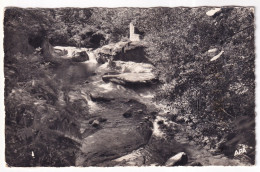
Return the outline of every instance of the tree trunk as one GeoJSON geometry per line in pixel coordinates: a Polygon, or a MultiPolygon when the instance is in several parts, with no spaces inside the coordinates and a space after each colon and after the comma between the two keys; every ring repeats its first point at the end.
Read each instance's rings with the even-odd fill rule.
{"type": "Polygon", "coordinates": [[[43,56],[45,59],[49,59],[53,58],[54,50],[53,46],[50,44],[48,39],[44,39],[42,43],[42,47],[41,45],[42,49],[43,56]]]}

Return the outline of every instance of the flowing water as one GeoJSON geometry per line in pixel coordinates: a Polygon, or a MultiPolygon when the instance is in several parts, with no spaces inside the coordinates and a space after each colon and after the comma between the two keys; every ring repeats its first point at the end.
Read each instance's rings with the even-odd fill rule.
{"type": "MultiPolygon", "coordinates": [[[[158,104],[153,99],[155,95],[155,90],[151,87],[136,89],[129,88],[109,82],[107,83],[102,80],[102,74],[109,71],[107,64],[99,65],[96,60],[95,54],[88,49],[79,49],[72,47],[54,47],[58,49],[66,49],[69,53],[62,58],[70,58],[74,51],[87,51],[89,57],[88,61],[80,63],[87,69],[88,77],[83,79],[86,82],[75,85],[71,94],[71,99],[77,99],[80,97],[86,100],[88,107],[89,116],[85,119],[80,119],[81,126],[80,130],[83,136],[82,141],[82,152],[87,151],[86,149],[90,149],[87,142],[91,141],[94,145],[98,143],[103,139],[108,139],[104,136],[96,139],[91,139],[95,135],[92,133],[97,133],[100,131],[108,132],[107,136],[116,128],[121,128],[122,132],[129,128],[137,126],[142,123],[142,119],[136,119],[130,120],[126,118],[122,117],[122,113],[134,106],[139,106],[139,103],[129,103],[129,100],[135,100],[145,105],[149,112],[156,112],[156,115],[152,123],[152,134],[150,137],[149,142],[138,147],[133,150],[128,150],[124,152],[121,152],[121,157],[116,156],[111,160],[102,162],[96,165],[101,165],[110,166],[109,162],[113,162],[114,165],[140,166],[141,165],[163,165],[166,159],[172,153],[176,153],[183,150],[187,152],[189,158],[189,162],[199,162],[204,165],[246,165],[237,160],[227,158],[223,155],[213,155],[210,150],[199,146],[194,141],[189,141],[187,132],[184,127],[171,121],[166,118],[167,107],[162,103],[158,104]],[[178,132],[174,133],[174,137],[169,137],[165,131],[163,131],[158,123],[161,120],[168,127],[179,128],[178,132]],[[96,129],[95,130],[90,127],[90,121],[98,118],[103,118],[107,120],[106,122],[102,123],[102,128],[96,129]],[[103,98],[101,102],[92,100],[91,95],[95,95],[99,97],[103,98]]],[[[84,156],[79,156],[76,161],[80,166],[85,161],[84,156]]],[[[79,70],[74,68],[69,72],[78,72],[79,70]]],[[[122,138],[116,138],[120,140],[122,138]]]]}

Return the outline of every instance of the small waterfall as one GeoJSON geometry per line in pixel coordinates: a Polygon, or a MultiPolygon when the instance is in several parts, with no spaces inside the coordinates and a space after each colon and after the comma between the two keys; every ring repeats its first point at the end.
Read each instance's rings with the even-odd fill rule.
{"type": "Polygon", "coordinates": [[[160,127],[158,123],[158,121],[163,120],[164,122],[164,119],[162,117],[158,116],[157,116],[153,123],[153,135],[159,137],[163,138],[164,137],[164,133],[161,131],[159,127],[160,127]]]}
{"type": "Polygon", "coordinates": [[[89,60],[88,61],[93,63],[97,63],[95,55],[93,52],[88,52],[89,60]]]}
{"type": "Polygon", "coordinates": [[[81,92],[81,96],[87,101],[89,108],[89,112],[92,113],[96,112],[99,108],[97,104],[91,100],[90,96],[82,91],[81,92]]]}
{"type": "Polygon", "coordinates": [[[80,62],[86,64],[86,66],[88,69],[88,71],[93,72],[95,71],[98,66],[98,64],[96,60],[95,54],[92,52],[87,52],[88,56],[89,56],[89,60],[88,60],[84,62],[80,62]]]}
{"type": "Polygon", "coordinates": [[[85,51],[89,54],[88,55],[92,53],[89,53],[89,50],[91,49],[87,48],[79,48],[68,46],[55,46],[54,49],[60,50],[64,50],[68,51],[68,54],[62,58],[71,58],[74,52],[76,53],[77,52],[85,51]]]}

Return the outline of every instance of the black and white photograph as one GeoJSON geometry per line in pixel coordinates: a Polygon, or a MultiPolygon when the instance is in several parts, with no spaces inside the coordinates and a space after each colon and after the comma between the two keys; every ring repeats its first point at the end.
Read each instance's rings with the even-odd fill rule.
{"type": "Polygon", "coordinates": [[[3,37],[4,111],[5,161],[6,167],[137,167],[216,166],[255,166],[256,160],[255,63],[255,6],[222,6],[172,7],[162,6],[145,8],[137,7],[98,7],[76,8],[68,7],[56,8],[30,7],[26,8],[9,6],[5,8],[3,22],[3,37]]]}

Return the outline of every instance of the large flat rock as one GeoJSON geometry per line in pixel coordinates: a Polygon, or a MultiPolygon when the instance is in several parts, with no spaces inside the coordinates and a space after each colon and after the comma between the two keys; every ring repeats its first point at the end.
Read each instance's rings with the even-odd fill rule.
{"type": "Polygon", "coordinates": [[[144,63],[139,63],[128,61],[129,62],[121,61],[114,61],[115,65],[115,68],[120,71],[118,72],[127,73],[152,73],[155,69],[155,68],[152,64],[144,63]]]}
{"type": "Polygon", "coordinates": [[[150,73],[121,73],[123,74],[111,75],[105,75],[101,78],[105,81],[108,81],[119,84],[123,85],[134,84],[146,84],[150,83],[157,78],[156,77],[154,74],[150,73]]]}
{"type": "Polygon", "coordinates": [[[122,127],[118,128],[102,129],[98,131],[84,139],[82,144],[81,151],[82,151],[78,156],[76,163],[76,166],[93,166],[99,163],[117,158],[121,156],[125,155],[134,150],[146,144],[147,144],[152,133],[149,120],[138,125],[130,127],[122,127]]]}
{"type": "Polygon", "coordinates": [[[125,42],[121,41],[116,43],[111,43],[95,50],[96,53],[103,54],[112,55],[116,55],[116,53],[123,51],[134,49],[138,47],[144,47],[146,46],[144,42],[135,42],[127,41],[125,42]]]}

